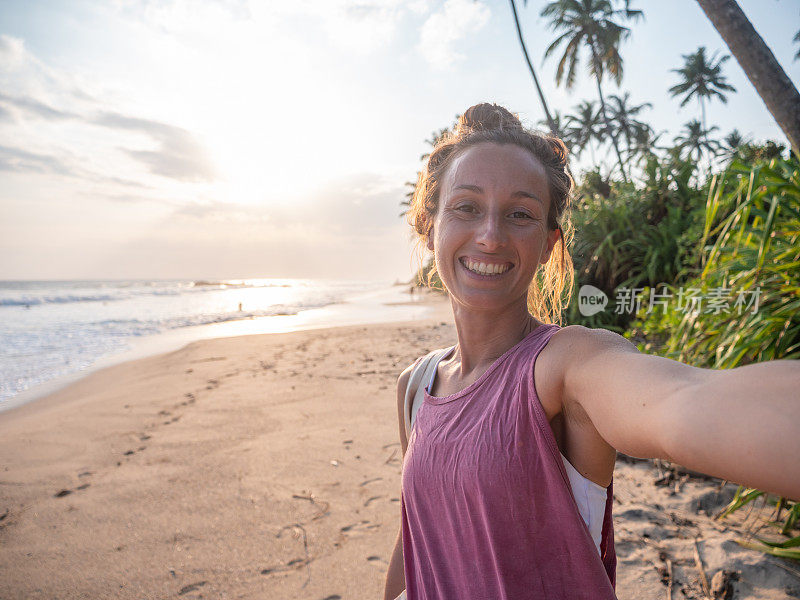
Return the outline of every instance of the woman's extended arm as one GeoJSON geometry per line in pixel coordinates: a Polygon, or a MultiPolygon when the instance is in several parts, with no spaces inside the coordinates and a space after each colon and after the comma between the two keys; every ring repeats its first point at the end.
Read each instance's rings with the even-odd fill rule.
{"type": "Polygon", "coordinates": [[[563,402],[580,404],[602,437],[619,451],[635,456],[670,460],[692,469],[800,501],[800,361],[790,360],[769,361],[726,370],[701,369],[665,358],[643,354],[621,336],[605,330],[573,326],[565,328],[561,342],[565,350],[563,402]]]}

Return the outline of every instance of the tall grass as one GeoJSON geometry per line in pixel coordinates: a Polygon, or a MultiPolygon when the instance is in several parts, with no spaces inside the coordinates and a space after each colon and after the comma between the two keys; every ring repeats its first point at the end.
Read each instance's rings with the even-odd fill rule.
{"type": "MultiPolygon", "coordinates": [[[[800,358],[800,163],[795,159],[777,159],[753,166],[734,161],[723,176],[714,180],[708,193],[700,249],[700,269],[698,274],[682,282],[682,287],[708,292],[726,290],[730,302],[726,310],[699,305],[688,311],[670,303],[665,310],[641,315],[632,325],[632,332],[661,341],[660,354],[699,367],[726,369],[761,361],[800,358]],[[745,296],[750,306],[736,305],[736,299],[745,296]]],[[[780,540],[740,541],[744,545],[778,556],[800,560],[800,535],[791,536],[800,519],[800,504],[783,498],[771,498],[760,490],[740,487],[731,503],[719,516],[726,516],[759,498],[775,506],[777,515],[771,523],[777,530],[780,540]]],[[[671,285],[671,292],[676,295],[681,289],[671,285]]]]}

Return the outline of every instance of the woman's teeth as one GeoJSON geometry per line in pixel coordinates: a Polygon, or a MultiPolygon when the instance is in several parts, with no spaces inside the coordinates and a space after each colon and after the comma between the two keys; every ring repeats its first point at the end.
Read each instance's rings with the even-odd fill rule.
{"type": "Polygon", "coordinates": [[[489,264],[465,259],[461,262],[467,269],[478,274],[487,275],[500,274],[506,272],[510,267],[509,263],[499,264],[489,264]]]}

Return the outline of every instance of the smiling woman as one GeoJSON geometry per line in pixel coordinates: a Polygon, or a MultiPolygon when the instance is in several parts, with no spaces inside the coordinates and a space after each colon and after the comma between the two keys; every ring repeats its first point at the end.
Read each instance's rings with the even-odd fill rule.
{"type": "Polygon", "coordinates": [[[800,497],[800,443],[796,423],[800,421],[800,371],[797,361],[774,361],[716,372],[641,353],[623,337],[602,329],[560,325],[563,290],[572,285],[572,267],[565,238],[572,181],[567,169],[567,151],[559,139],[529,131],[505,108],[483,103],[466,110],[453,133],[438,142],[418,183],[409,217],[421,243],[434,253],[435,267],[450,298],[458,340],[454,346],[433,351],[404,370],[397,382],[398,425],[403,457],[400,530],[388,572],[385,599],[484,598],[562,600],[610,600],[615,598],[616,560],[612,520],[613,476],[617,449],[631,456],[666,459],[694,470],[793,498],[800,497]],[[748,448],[741,448],[740,432],[748,430],[748,448]]]}
{"type": "MultiPolygon", "coordinates": [[[[484,175],[474,168],[482,169],[495,186],[509,184],[513,168],[509,158],[519,158],[522,179],[520,189],[508,190],[509,206],[497,207],[507,211],[506,220],[516,222],[515,230],[518,238],[526,237],[533,229],[544,235],[546,229],[547,246],[540,263],[544,265],[539,280],[531,280],[528,289],[528,308],[532,315],[544,320],[559,322],[561,317],[562,296],[571,294],[573,279],[572,261],[567,248],[571,233],[568,209],[573,182],[567,170],[567,151],[562,141],[556,138],[527,132],[513,114],[498,105],[481,104],[469,108],[461,118],[455,131],[443,139],[430,155],[426,169],[417,186],[408,219],[419,237],[419,242],[433,251],[436,232],[435,221],[438,216],[449,220],[458,212],[460,220],[475,222],[482,207],[476,204],[479,198],[485,198],[485,190],[475,183],[475,176],[484,175]],[[438,211],[442,189],[449,186],[451,191],[443,211],[438,211]]],[[[437,261],[428,278],[444,267],[437,261]]],[[[459,259],[463,265],[471,257],[462,255],[459,259]]],[[[490,260],[484,256],[484,262],[496,263],[497,259],[490,260]]]]}

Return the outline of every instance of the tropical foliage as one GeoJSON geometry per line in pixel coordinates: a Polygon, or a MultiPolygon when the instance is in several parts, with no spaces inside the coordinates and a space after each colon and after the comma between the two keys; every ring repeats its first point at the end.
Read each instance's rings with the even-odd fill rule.
{"type": "MultiPolygon", "coordinates": [[[[649,339],[641,348],[699,367],[726,369],[761,361],[781,359],[800,359],[800,162],[777,158],[751,167],[737,160],[711,186],[705,208],[703,231],[698,246],[701,250],[701,268],[697,274],[668,287],[670,295],[683,301],[652,312],[641,311],[627,334],[649,339]]],[[[784,498],[771,500],[778,512],[772,524],[780,531],[771,539],[761,539],[759,544],[743,541],[743,545],[776,555],[800,560],[800,536],[792,533],[800,517],[800,504],[784,498]]],[[[762,491],[741,487],[721,517],[760,497],[767,503],[770,496],[762,491]]]]}

